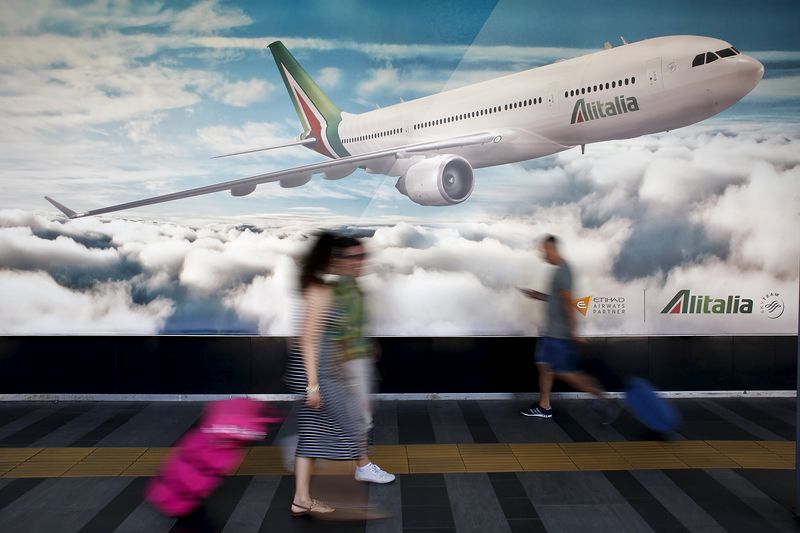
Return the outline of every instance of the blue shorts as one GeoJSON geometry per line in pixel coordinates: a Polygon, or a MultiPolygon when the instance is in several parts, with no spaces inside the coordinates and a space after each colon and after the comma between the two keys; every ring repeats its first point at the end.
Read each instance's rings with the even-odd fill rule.
{"type": "Polygon", "coordinates": [[[566,339],[547,337],[543,337],[537,342],[535,358],[537,364],[545,364],[550,365],[554,373],[565,373],[574,372],[579,369],[579,358],[573,339],[566,339]]]}

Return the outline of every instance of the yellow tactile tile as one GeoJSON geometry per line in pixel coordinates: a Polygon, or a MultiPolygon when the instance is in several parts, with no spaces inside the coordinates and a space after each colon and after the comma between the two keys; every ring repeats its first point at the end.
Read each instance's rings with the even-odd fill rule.
{"type": "Polygon", "coordinates": [[[409,473],[408,458],[405,446],[401,445],[395,446],[381,445],[377,445],[369,448],[369,456],[371,461],[378,465],[386,471],[397,474],[404,474],[409,473]]]}
{"type": "Polygon", "coordinates": [[[413,474],[428,473],[451,473],[466,472],[466,468],[460,458],[454,459],[444,459],[440,461],[420,460],[409,459],[409,473],[413,474]]]}
{"type": "Polygon", "coordinates": [[[438,445],[418,444],[406,445],[407,455],[409,459],[426,458],[455,458],[460,457],[459,449],[457,444],[442,444],[438,445]]]}
{"type": "Polygon", "coordinates": [[[24,461],[41,452],[44,448],[0,448],[0,463],[12,462],[15,464],[24,461]]]}
{"type": "Polygon", "coordinates": [[[794,441],[756,441],[760,446],[780,455],[788,455],[795,456],[795,450],[796,446],[794,441]]]}
{"type": "Polygon", "coordinates": [[[587,442],[583,443],[565,443],[560,445],[562,448],[579,470],[625,470],[630,469],[630,466],[625,460],[622,455],[613,448],[607,442],[587,442]]]}
{"type": "Polygon", "coordinates": [[[242,463],[237,470],[237,475],[283,475],[289,473],[283,463],[283,450],[278,447],[253,447],[248,450],[242,463]]]}
{"type": "Polygon", "coordinates": [[[117,476],[121,475],[137,461],[147,450],[147,448],[95,448],[80,461],[62,475],[66,477],[107,476],[117,476]]]}
{"type": "MultiPolygon", "coordinates": [[[[794,442],[778,441],[728,441],[628,442],[622,441],[549,444],[503,444],[386,445],[371,447],[370,458],[388,471],[396,473],[418,473],[607,470],[664,469],[681,468],[741,468],[794,469],[794,442]]],[[[155,474],[173,450],[169,448],[0,448],[0,476],[7,478],[33,477],[150,476],[155,474]]],[[[248,448],[236,475],[288,475],[283,463],[281,447],[259,446],[248,448]]],[[[351,475],[355,465],[353,461],[319,461],[315,472],[324,475],[351,475]]]]}
{"type": "Polygon", "coordinates": [[[687,465],[680,460],[673,454],[661,446],[658,442],[650,441],[622,441],[618,442],[610,442],[609,445],[623,456],[626,462],[634,469],[676,469],[687,468],[687,465]]]}
{"type": "Polygon", "coordinates": [[[160,467],[164,462],[169,454],[172,452],[172,448],[147,448],[135,462],[123,472],[123,476],[148,476],[155,475],[160,467]]]}
{"type": "Polygon", "coordinates": [[[409,473],[440,473],[465,472],[466,470],[457,444],[446,444],[444,445],[405,445],[408,458],[409,473]]]}
{"type": "Polygon", "coordinates": [[[463,445],[457,445],[467,472],[512,472],[519,471],[523,469],[508,444],[465,444],[463,445]]]}
{"type": "Polygon", "coordinates": [[[524,471],[570,471],[577,470],[577,466],[572,461],[562,448],[557,444],[509,444],[511,449],[524,471]]]}

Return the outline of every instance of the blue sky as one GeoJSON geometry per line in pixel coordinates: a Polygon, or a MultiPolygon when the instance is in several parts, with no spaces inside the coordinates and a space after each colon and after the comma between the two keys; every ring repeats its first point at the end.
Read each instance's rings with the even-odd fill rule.
{"type": "MultiPolygon", "coordinates": [[[[201,2],[4,2],[0,9],[0,87],[0,177],[7,192],[0,207],[51,211],[40,197],[49,193],[78,211],[317,160],[319,156],[301,148],[224,160],[209,160],[212,155],[266,145],[296,137],[300,127],[265,44],[280,37],[343,110],[359,112],[432,93],[444,88],[532,67],[599,49],[607,39],[617,45],[620,34],[630,41],[666,34],[696,34],[720,37],[765,61],[767,74],[760,87],[739,104],[713,120],[721,123],[745,120],[797,124],[800,41],[795,27],[800,8],[796,2],[531,2],[527,1],[427,2],[231,2],[208,0],[201,2]]],[[[394,179],[358,173],[337,183],[316,179],[304,189],[281,190],[276,186],[263,186],[250,198],[232,198],[223,193],[134,211],[124,215],[251,216],[286,213],[330,219],[340,216],[385,219],[479,219],[515,205],[504,193],[532,169],[548,169],[555,164],[552,157],[478,172],[476,192],[467,203],[449,209],[420,208],[394,190],[394,179]]]]}

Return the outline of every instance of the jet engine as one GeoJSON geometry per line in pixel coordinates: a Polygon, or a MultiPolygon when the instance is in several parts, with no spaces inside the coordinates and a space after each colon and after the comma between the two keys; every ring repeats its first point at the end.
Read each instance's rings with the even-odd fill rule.
{"type": "Polygon", "coordinates": [[[402,193],[418,204],[428,206],[442,206],[459,204],[467,199],[472,193],[474,186],[474,176],[472,168],[468,161],[459,156],[451,155],[441,155],[426,159],[411,166],[406,173],[396,182],[396,188],[402,193]]]}

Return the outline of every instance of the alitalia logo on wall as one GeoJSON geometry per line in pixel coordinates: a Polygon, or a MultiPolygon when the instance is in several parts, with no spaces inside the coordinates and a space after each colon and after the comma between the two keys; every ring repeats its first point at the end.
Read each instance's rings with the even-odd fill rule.
{"type": "Polygon", "coordinates": [[[626,97],[623,95],[615,97],[612,101],[595,101],[587,103],[583,98],[576,101],[572,114],[570,123],[574,124],[618,115],[630,112],[639,111],[639,104],[635,97],[626,97]]]}
{"type": "Polygon", "coordinates": [[[688,289],[684,289],[678,291],[668,304],[662,309],[661,314],[751,314],[753,311],[753,300],[742,297],[738,295],[729,295],[721,298],[713,296],[694,294],[688,289]]]}

